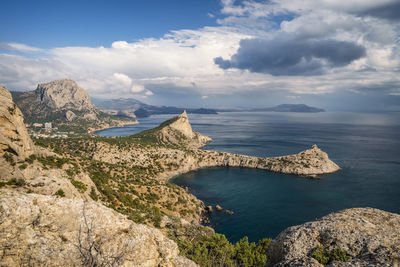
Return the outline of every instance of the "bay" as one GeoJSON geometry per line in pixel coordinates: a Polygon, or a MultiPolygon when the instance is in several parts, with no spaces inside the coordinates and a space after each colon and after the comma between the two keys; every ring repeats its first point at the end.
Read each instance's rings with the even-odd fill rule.
{"type": "MultiPolygon", "coordinates": [[[[373,207],[400,214],[400,115],[395,113],[375,114],[338,112],[308,113],[240,112],[232,112],[215,115],[189,114],[189,119],[194,129],[213,138],[213,142],[207,145],[205,149],[267,157],[297,153],[316,144],[330,156],[342,169],[338,172],[321,176],[319,180],[244,168],[207,168],[181,175],[171,180],[176,184],[189,187],[192,193],[209,205],[219,205],[234,212],[233,216],[222,212],[215,212],[210,216],[211,224],[217,232],[225,234],[229,240],[234,242],[246,235],[252,241],[256,241],[264,237],[274,237],[287,227],[303,223],[342,209],[354,207],[373,207]]],[[[118,128],[108,129],[97,133],[104,136],[124,136],[157,126],[161,122],[171,117],[171,115],[158,115],[141,120],[141,124],[118,128]]]]}

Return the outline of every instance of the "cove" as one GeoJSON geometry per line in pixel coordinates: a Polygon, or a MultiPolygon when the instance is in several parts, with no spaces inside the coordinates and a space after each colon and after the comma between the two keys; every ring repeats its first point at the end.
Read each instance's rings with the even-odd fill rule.
{"type": "MultiPolygon", "coordinates": [[[[321,180],[309,179],[254,169],[221,167],[203,169],[178,176],[171,181],[177,184],[189,188],[192,194],[204,201],[206,205],[219,205],[234,212],[233,216],[221,211],[215,211],[210,215],[211,225],[218,233],[225,234],[231,242],[235,242],[244,236],[248,236],[249,240],[256,241],[264,237],[274,237],[287,227],[305,222],[327,214],[346,203],[340,202],[340,192],[332,192],[330,182],[321,184],[321,180]]],[[[329,180],[328,176],[323,178],[329,180]]]]}

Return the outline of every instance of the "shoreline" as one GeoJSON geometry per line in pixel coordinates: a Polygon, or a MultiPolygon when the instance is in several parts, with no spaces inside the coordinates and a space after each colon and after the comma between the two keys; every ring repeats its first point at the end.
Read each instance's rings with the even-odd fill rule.
{"type": "Polygon", "coordinates": [[[178,169],[165,172],[158,176],[157,179],[168,182],[175,177],[192,171],[197,171],[204,168],[221,167],[233,167],[257,169],[277,173],[288,174],[311,179],[319,179],[317,176],[336,172],[341,170],[341,168],[333,162],[329,160],[328,155],[315,145],[310,149],[295,154],[277,157],[259,157],[208,150],[198,149],[200,156],[205,157],[201,160],[198,160],[199,155],[192,158],[197,162],[183,163],[178,169]],[[320,162],[313,162],[315,166],[306,166],[313,157],[316,157],[315,154],[326,158],[320,162]],[[310,157],[310,159],[305,159],[302,157],[310,157]]]}
{"type": "Polygon", "coordinates": [[[97,135],[96,133],[101,131],[115,128],[120,128],[130,125],[135,125],[140,124],[140,122],[136,120],[136,122],[130,122],[124,123],[118,126],[107,127],[99,128],[94,130],[88,131],[88,134],[97,135]]]}

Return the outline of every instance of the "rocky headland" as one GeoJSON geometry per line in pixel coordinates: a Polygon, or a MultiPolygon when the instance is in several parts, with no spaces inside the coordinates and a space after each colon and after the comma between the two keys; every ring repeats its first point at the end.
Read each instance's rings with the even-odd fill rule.
{"type": "Polygon", "coordinates": [[[145,131],[132,137],[122,138],[118,139],[123,143],[127,140],[131,140],[140,144],[142,140],[152,139],[153,143],[147,146],[144,141],[142,146],[137,145],[133,147],[128,145],[121,147],[112,143],[102,142],[97,142],[95,147],[91,151],[91,155],[94,159],[112,163],[129,162],[142,165],[153,164],[155,154],[159,158],[158,163],[162,166],[163,171],[157,174],[157,179],[166,180],[176,175],[201,168],[221,166],[255,168],[282,173],[313,177],[322,174],[331,173],[340,170],[339,166],[329,159],[328,155],[314,144],[312,148],[293,155],[267,158],[249,156],[224,152],[210,151],[199,149],[212,139],[192,130],[186,112],[170,120],[165,122],[155,129],[145,131]]]}

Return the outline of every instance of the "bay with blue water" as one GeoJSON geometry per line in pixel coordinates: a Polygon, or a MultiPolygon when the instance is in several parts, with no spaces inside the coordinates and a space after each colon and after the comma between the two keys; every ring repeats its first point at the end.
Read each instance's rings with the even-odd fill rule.
{"type": "MultiPolygon", "coordinates": [[[[222,212],[213,212],[210,217],[212,227],[219,233],[225,234],[230,241],[234,242],[247,235],[252,242],[265,237],[274,237],[287,227],[303,223],[346,208],[359,207],[372,207],[391,212],[400,213],[400,114],[394,113],[371,114],[338,112],[310,113],[240,112],[228,112],[215,115],[188,114],[193,129],[214,139],[204,149],[266,157],[286,155],[300,152],[316,144],[328,154],[330,158],[342,168],[339,172],[323,175],[318,180],[246,168],[208,168],[180,175],[171,181],[187,188],[207,205],[219,205],[234,212],[233,216],[222,212]]],[[[156,126],[173,115],[157,115],[139,120],[141,124],[104,130],[96,133],[103,136],[127,136],[156,126]]]]}

